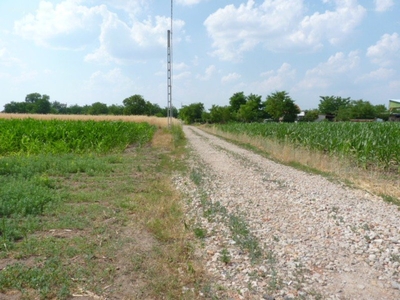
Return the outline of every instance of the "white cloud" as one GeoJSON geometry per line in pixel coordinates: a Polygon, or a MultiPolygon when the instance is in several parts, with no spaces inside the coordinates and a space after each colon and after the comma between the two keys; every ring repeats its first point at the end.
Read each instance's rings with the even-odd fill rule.
{"type": "Polygon", "coordinates": [[[98,89],[96,88],[107,86],[107,87],[111,86],[115,89],[120,89],[120,88],[125,86],[126,87],[130,85],[133,85],[133,81],[122,73],[121,69],[117,68],[115,68],[106,73],[99,71],[95,72],[92,74],[88,83],[88,87],[91,88],[98,89]]]}
{"type": "Polygon", "coordinates": [[[234,72],[222,77],[221,80],[222,83],[227,83],[235,81],[241,78],[241,75],[237,73],[234,72]]]}
{"type": "Polygon", "coordinates": [[[228,5],[216,11],[207,18],[204,23],[209,35],[213,41],[213,55],[217,56],[224,60],[238,60],[244,52],[251,50],[260,44],[271,50],[276,51],[301,48],[313,50],[323,46],[324,42],[335,44],[339,43],[350,35],[355,27],[359,25],[366,14],[366,9],[358,4],[356,0],[334,0],[335,10],[331,11],[327,10],[323,13],[316,12],[310,16],[305,15],[306,9],[302,1],[296,0],[265,0],[262,4],[257,6],[254,0],[250,0],[240,6],[228,5]]]}
{"type": "Polygon", "coordinates": [[[149,7],[150,1],[148,0],[105,0],[107,1],[101,0],[102,1],[96,0],[102,3],[106,3],[108,7],[111,7],[119,9],[124,11],[128,13],[130,16],[132,18],[140,13],[142,13],[148,9],[149,7]]]}
{"type": "Polygon", "coordinates": [[[191,72],[189,71],[186,71],[176,74],[173,75],[173,80],[181,80],[186,79],[191,77],[191,72]]]}
{"type": "MultiPolygon", "coordinates": [[[[137,82],[138,78],[132,79],[132,76],[127,76],[120,68],[116,67],[108,70],[109,71],[99,71],[93,72],[87,80],[82,81],[80,85],[76,87],[76,93],[82,96],[84,102],[88,104],[98,102],[109,104],[121,103],[124,98],[128,97],[134,93],[141,94],[143,86],[137,82]]],[[[83,104],[81,100],[81,104],[83,104]]]]}
{"type": "Polygon", "coordinates": [[[30,70],[32,71],[25,71],[20,74],[12,79],[13,83],[18,84],[29,82],[31,82],[42,77],[40,73],[34,70],[30,70]]]}
{"type": "Polygon", "coordinates": [[[266,72],[261,73],[260,76],[264,78],[262,81],[256,82],[252,84],[257,92],[262,93],[267,93],[275,90],[282,89],[288,86],[290,82],[294,80],[296,75],[296,71],[291,65],[287,63],[283,63],[279,69],[275,70],[270,70],[266,72]]]}
{"type": "MultiPolygon", "coordinates": [[[[170,18],[157,16],[154,19],[149,17],[148,19],[142,22],[135,20],[131,26],[120,20],[116,14],[110,13],[101,26],[100,43],[100,47],[94,52],[86,56],[85,61],[105,62],[112,61],[122,63],[125,61],[142,61],[147,58],[154,57],[154,52],[165,48],[167,43],[167,30],[170,26],[170,18]]],[[[180,29],[184,26],[184,22],[180,20],[175,20],[174,23],[175,32],[179,33],[180,29]]],[[[174,40],[179,42],[179,38],[174,40]]]]}
{"type": "Polygon", "coordinates": [[[98,25],[106,11],[106,7],[103,5],[90,8],[78,4],[82,1],[76,0],[66,0],[56,5],[46,1],[40,1],[36,14],[29,14],[20,20],[14,23],[14,29],[16,33],[26,39],[34,40],[36,44],[49,47],[58,48],[80,48],[96,38],[96,31],[98,31],[98,25]]]}
{"type": "Polygon", "coordinates": [[[374,0],[375,6],[375,10],[379,12],[384,12],[388,10],[393,6],[394,6],[394,1],[392,0],[374,0]]]}
{"type": "Polygon", "coordinates": [[[123,74],[122,70],[118,68],[113,68],[115,69],[111,69],[107,72],[98,71],[93,73],[87,81],[83,82],[82,89],[86,99],[89,103],[93,103],[99,101],[98,99],[107,99],[107,102],[112,103],[120,102],[125,97],[131,94],[133,89],[139,91],[140,87],[129,77],[123,74]]]}
{"type": "Polygon", "coordinates": [[[199,64],[199,57],[196,55],[195,55],[192,61],[192,63],[194,66],[198,66],[199,64]]]}
{"type": "Polygon", "coordinates": [[[13,56],[12,55],[5,47],[1,48],[0,49],[0,65],[2,65],[8,67],[17,65],[21,65],[22,63],[19,59],[13,56]]]}
{"type": "Polygon", "coordinates": [[[260,6],[256,6],[254,0],[248,0],[247,4],[242,4],[237,8],[233,5],[228,5],[218,10],[207,18],[204,23],[210,36],[213,40],[213,47],[217,49],[212,53],[224,60],[239,60],[242,53],[252,49],[257,45],[261,43],[269,44],[273,47],[273,40],[286,31],[285,28],[290,28],[292,21],[298,19],[303,9],[302,3],[296,0],[277,0],[273,2],[267,0],[260,6]]]}
{"type": "Polygon", "coordinates": [[[390,82],[389,85],[390,88],[394,90],[392,91],[396,91],[396,95],[398,95],[400,92],[400,80],[394,80],[390,82]]]}
{"type": "Polygon", "coordinates": [[[393,64],[398,64],[400,61],[400,37],[398,33],[393,33],[392,35],[388,34],[384,34],[378,42],[374,45],[369,47],[366,54],[372,61],[374,63],[384,67],[389,66],[393,64]]]}
{"type": "Polygon", "coordinates": [[[325,38],[330,44],[337,44],[347,37],[352,32],[354,28],[358,26],[366,15],[366,9],[358,4],[356,0],[335,0],[336,10],[332,11],[326,11],[323,13],[316,12],[310,16],[305,16],[299,25],[297,30],[291,34],[289,39],[296,44],[312,48],[322,47],[325,38]]]}
{"type": "MultiPolygon", "coordinates": [[[[122,63],[126,61],[137,61],[140,53],[140,60],[152,56],[156,50],[166,48],[167,38],[166,33],[170,26],[170,18],[162,16],[149,17],[144,20],[138,20],[135,15],[148,4],[143,0],[135,0],[131,1],[119,0],[115,2],[110,0],[108,2],[111,7],[127,11],[129,15],[129,20],[125,21],[118,15],[110,10],[105,4],[91,7],[82,5],[83,0],[65,0],[55,5],[48,1],[42,0],[35,14],[29,14],[14,24],[14,29],[16,33],[26,39],[34,40],[36,44],[52,48],[73,49],[82,49],[86,46],[91,45],[96,41],[101,42],[97,49],[86,55],[85,61],[98,62],[113,62],[122,63]]],[[[174,20],[175,43],[180,41],[179,33],[185,23],[180,20],[174,20]]]]}
{"type": "Polygon", "coordinates": [[[205,81],[210,80],[213,74],[215,74],[216,70],[217,70],[215,66],[213,65],[211,65],[206,68],[204,75],[197,75],[197,78],[200,80],[205,81]]]}
{"type": "Polygon", "coordinates": [[[360,82],[369,81],[374,82],[378,81],[387,80],[393,77],[396,73],[395,69],[380,68],[376,70],[374,70],[357,78],[356,82],[360,82]]]}
{"type": "Polygon", "coordinates": [[[339,52],[334,55],[330,56],[327,62],[319,64],[317,67],[311,70],[307,71],[307,75],[328,76],[334,74],[341,74],[349,71],[355,68],[359,63],[359,57],[357,51],[352,51],[346,56],[343,52],[339,52]]]}
{"type": "Polygon", "coordinates": [[[186,63],[182,62],[180,63],[173,63],[173,70],[183,70],[188,69],[189,66],[186,63]]]}
{"type": "MultiPolygon", "coordinates": [[[[186,63],[182,62],[178,63],[174,62],[172,71],[175,72],[181,72],[186,70],[190,68],[189,67],[186,63]]],[[[162,65],[162,69],[161,69],[154,73],[157,76],[166,76],[167,72],[167,62],[165,61],[161,61],[160,64],[162,65]]]]}
{"type": "Polygon", "coordinates": [[[359,64],[360,59],[357,51],[352,51],[347,56],[343,53],[339,52],[329,58],[327,62],[321,63],[316,67],[307,71],[305,75],[305,78],[296,85],[296,89],[305,89],[322,88],[326,88],[333,85],[337,83],[338,80],[348,80],[348,74],[356,68],[359,64]]]}
{"type": "Polygon", "coordinates": [[[201,0],[176,0],[176,3],[184,6],[188,6],[200,3],[201,2],[203,1],[201,0]]]}
{"type": "Polygon", "coordinates": [[[100,47],[93,52],[88,54],[84,57],[84,61],[87,62],[91,62],[104,63],[106,64],[110,62],[119,63],[119,60],[113,57],[108,53],[106,47],[105,49],[104,45],[101,45],[100,47]]]}

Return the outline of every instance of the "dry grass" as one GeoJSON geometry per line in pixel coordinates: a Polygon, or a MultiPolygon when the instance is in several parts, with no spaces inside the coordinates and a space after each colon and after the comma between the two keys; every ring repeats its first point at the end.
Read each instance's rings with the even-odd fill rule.
{"type": "Polygon", "coordinates": [[[251,137],[245,134],[237,135],[227,133],[220,131],[213,127],[204,127],[203,129],[209,132],[240,143],[248,144],[259,149],[263,152],[267,152],[270,156],[273,159],[286,164],[292,164],[301,165],[317,171],[332,175],[336,178],[344,182],[351,183],[353,186],[377,195],[384,195],[400,199],[400,175],[391,173],[387,174],[381,171],[373,170],[366,170],[355,165],[348,160],[330,156],[320,152],[310,151],[306,149],[296,148],[289,145],[283,145],[279,143],[259,137],[251,137]]]}
{"type": "Polygon", "coordinates": [[[174,145],[172,135],[164,129],[158,129],[154,134],[153,138],[151,142],[151,146],[155,148],[162,148],[168,150],[172,150],[174,145]]]}
{"type": "MultiPolygon", "coordinates": [[[[168,121],[166,117],[144,116],[140,115],[126,116],[103,115],[99,116],[85,115],[68,115],[48,114],[44,115],[38,114],[16,114],[0,113],[0,118],[7,119],[16,119],[31,118],[43,120],[50,120],[54,119],[63,120],[84,120],[107,121],[113,121],[140,122],[146,122],[150,124],[155,125],[159,127],[168,127],[168,121]]],[[[173,120],[173,124],[180,124],[180,121],[174,118],[173,120]]]]}

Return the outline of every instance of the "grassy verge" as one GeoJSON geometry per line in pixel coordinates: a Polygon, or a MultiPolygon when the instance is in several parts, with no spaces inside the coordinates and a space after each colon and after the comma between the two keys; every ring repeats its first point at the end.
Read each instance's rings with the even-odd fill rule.
{"type": "Polygon", "coordinates": [[[194,299],[203,282],[202,269],[194,259],[192,236],[185,228],[180,196],[171,186],[170,178],[172,173],[185,167],[181,159],[184,154],[184,140],[180,127],[173,127],[172,132],[161,128],[155,134],[151,145],[140,148],[128,148],[124,153],[108,155],[48,155],[13,158],[2,158],[0,169],[2,182],[0,193],[1,208],[0,223],[0,298],[11,297],[26,299],[66,299],[72,296],[93,298],[97,297],[123,299],[194,299]]]}
{"type": "Polygon", "coordinates": [[[223,132],[218,130],[214,127],[208,126],[203,126],[202,129],[213,134],[256,152],[277,162],[282,163],[307,172],[321,175],[333,181],[339,181],[353,187],[359,188],[382,197],[384,201],[398,205],[400,202],[400,187],[398,183],[400,175],[392,173],[385,173],[384,171],[368,170],[361,168],[345,158],[339,158],[322,152],[312,151],[298,147],[291,146],[290,144],[282,144],[265,138],[243,134],[239,135],[223,132]]]}

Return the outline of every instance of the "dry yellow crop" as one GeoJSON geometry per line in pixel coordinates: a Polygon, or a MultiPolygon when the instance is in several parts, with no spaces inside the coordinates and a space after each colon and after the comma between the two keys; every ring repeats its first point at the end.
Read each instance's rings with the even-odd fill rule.
{"type": "MultiPolygon", "coordinates": [[[[50,120],[54,119],[63,120],[84,120],[107,121],[116,121],[139,122],[146,122],[152,125],[159,127],[168,127],[168,121],[166,117],[145,116],[139,115],[120,116],[108,115],[95,116],[91,115],[66,115],[48,114],[44,115],[38,114],[16,114],[0,113],[0,118],[7,119],[12,119],[31,118],[43,120],[50,120]]],[[[178,124],[181,122],[176,119],[172,119],[173,124],[178,124]]]]}

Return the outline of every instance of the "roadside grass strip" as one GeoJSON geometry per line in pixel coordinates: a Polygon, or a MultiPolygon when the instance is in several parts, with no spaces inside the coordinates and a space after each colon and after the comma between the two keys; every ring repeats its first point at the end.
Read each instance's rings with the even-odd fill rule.
{"type": "Polygon", "coordinates": [[[382,123],[376,122],[363,123],[351,122],[323,122],[317,123],[272,123],[268,124],[258,123],[244,124],[246,123],[236,123],[221,125],[214,125],[221,131],[239,134],[246,134],[253,137],[259,136],[264,138],[277,141],[282,144],[287,143],[299,147],[303,147],[307,149],[321,151],[332,155],[351,159],[364,168],[376,168],[393,172],[399,174],[400,160],[400,154],[398,150],[400,146],[400,142],[397,138],[400,132],[400,124],[397,122],[386,122],[382,123]]]}

